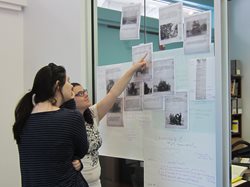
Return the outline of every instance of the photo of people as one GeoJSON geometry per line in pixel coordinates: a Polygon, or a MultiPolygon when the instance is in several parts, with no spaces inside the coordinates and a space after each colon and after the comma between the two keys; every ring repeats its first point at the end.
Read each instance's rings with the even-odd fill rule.
{"type": "Polygon", "coordinates": [[[115,83],[118,79],[122,72],[121,68],[117,66],[118,67],[112,67],[108,69],[105,70],[106,84],[106,93],[110,93],[109,92],[115,83]]]}
{"type": "Polygon", "coordinates": [[[170,83],[168,83],[164,80],[160,80],[158,84],[156,85],[154,85],[154,92],[164,92],[171,91],[171,87],[170,83]]]}
{"type": "Polygon", "coordinates": [[[169,43],[181,42],[183,39],[183,20],[182,16],[183,12],[182,3],[180,2],[181,3],[176,3],[166,6],[160,7],[159,10],[159,41],[160,45],[171,44],[169,43]]]}
{"type": "Polygon", "coordinates": [[[178,24],[170,23],[162,25],[160,27],[160,39],[163,40],[177,37],[178,35],[178,24]]]}
{"type": "Polygon", "coordinates": [[[147,95],[152,94],[153,89],[153,85],[152,81],[146,81],[142,84],[144,84],[143,90],[145,91],[143,91],[144,95],[147,95]]]}
{"type": "Polygon", "coordinates": [[[140,82],[132,82],[130,83],[129,83],[127,87],[125,93],[126,91],[126,96],[140,96],[141,94],[140,82]]]}
{"type": "Polygon", "coordinates": [[[194,20],[186,23],[186,35],[187,39],[189,37],[199,36],[202,35],[206,35],[207,33],[207,19],[196,19],[198,20],[194,20]]]}
{"type": "Polygon", "coordinates": [[[187,116],[188,112],[188,105],[187,92],[178,92],[175,94],[166,96],[165,99],[165,127],[168,128],[176,128],[187,129],[188,127],[188,120],[187,116]]]}
{"type": "Polygon", "coordinates": [[[117,98],[115,101],[114,105],[113,106],[107,114],[107,126],[116,127],[122,127],[124,126],[123,121],[123,98],[117,98]]]}
{"type": "Polygon", "coordinates": [[[172,114],[173,113],[169,114],[169,124],[172,125],[183,125],[183,121],[184,121],[182,116],[181,111],[180,113],[172,114]]]}
{"type": "Polygon", "coordinates": [[[110,110],[109,112],[112,113],[118,113],[122,111],[122,98],[117,98],[113,106],[110,110]]]}
{"type": "Polygon", "coordinates": [[[127,87],[125,91],[124,106],[124,110],[127,111],[137,111],[142,110],[142,96],[141,98],[142,90],[142,83],[140,82],[130,82],[127,87]]]}

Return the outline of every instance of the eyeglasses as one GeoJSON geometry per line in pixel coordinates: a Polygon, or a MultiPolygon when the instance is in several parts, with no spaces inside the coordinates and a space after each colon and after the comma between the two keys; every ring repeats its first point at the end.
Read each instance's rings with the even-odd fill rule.
{"type": "Polygon", "coordinates": [[[85,95],[83,94],[88,94],[88,93],[87,89],[83,89],[83,90],[78,92],[78,93],[75,94],[76,97],[83,97],[85,95]]]}

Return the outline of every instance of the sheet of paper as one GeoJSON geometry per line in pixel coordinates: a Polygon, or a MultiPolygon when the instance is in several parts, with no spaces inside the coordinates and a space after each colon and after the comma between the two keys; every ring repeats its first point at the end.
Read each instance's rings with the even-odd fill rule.
{"type": "Polygon", "coordinates": [[[166,128],[183,129],[187,129],[188,127],[188,97],[187,92],[175,92],[177,93],[165,96],[165,126],[166,128]]]}
{"type": "Polygon", "coordinates": [[[162,94],[167,94],[171,93],[173,94],[175,89],[174,78],[174,59],[159,59],[153,61],[153,93],[162,94]]]}
{"type": "Polygon", "coordinates": [[[135,111],[131,112],[124,112],[123,116],[124,118],[124,126],[122,127],[106,126],[106,117],[101,121],[102,123],[99,127],[103,142],[102,146],[99,150],[100,155],[115,157],[124,158],[128,159],[143,160],[143,127],[148,126],[153,122],[149,114],[139,111],[135,111]]]}
{"type": "Polygon", "coordinates": [[[132,47],[132,59],[133,63],[135,63],[139,61],[146,55],[145,60],[147,63],[146,69],[138,71],[134,74],[133,80],[138,82],[139,81],[143,81],[152,79],[152,59],[153,45],[152,43],[148,43],[146,44],[142,44],[135,46],[132,47]]]}
{"type": "Polygon", "coordinates": [[[122,13],[120,27],[120,40],[128,40],[139,39],[140,37],[140,27],[141,9],[141,3],[136,3],[138,4],[130,4],[126,6],[122,7],[122,13]]]}
{"type": "Polygon", "coordinates": [[[174,65],[175,87],[175,91],[187,91],[188,87],[188,73],[187,68],[188,70],[187,61],[185,58],[184,53],[183,47],[178,49],[161,51],[152,54],[158,54],[153,56],[154,61],[159,59],[163,59],[167,57],[169,59],[174,59],[174,65]]]}
{"type": "MultiPolygon", "coordinates": [[[[143,149],[142,145],[143,133],[143,127],[151,123],[151,119],[149,113],[145,113],[141,111],[124,112],[124,107],[123,98],[126,93],[120,96],[117,100],[115,105],[110,111],[100,122],[99,128],[103,143],[99,151],[100,155],[139,160],[143,160],[143,149]]],[[[99,66],[97,70],[97,88],[98,92],[97,97],[97,102],[107,95],[107,84],[108,80],[114,80],[114,82],[121,77],[121,75],[132,65],[131,61],[126,63],[116,64],[104,66],[99,66]]],[[[134,104],[132,100],[132,105],[131,107],[132,109],[134,104]]],[[[141,102],[141,98],[139,101],[141,102]]],[[[134,96],[128,96],[133,97],[134,96]]]]}
{"type": "Polygon", "coordinates": [[[124,110],[127,111],[138,111],[142,110],[142,83],[140,82],[135,82],[131,81],[128,85],[126,89],[125,89],[124,106],[124,110]]]}
{"type": "Polygon", "coordinates": [[[183,30],[182,3],[176,3],[164,7],[160,7],[159,10],[159,37],[160,45],[168,44],[171,43],[175,42],[179,42],[183,40],[183,30]]]}
{"type": "Polygon", "coordinates": [[[203,58],[198,58],[189,60],[188,64],[189,68],[189,92],[190,100],[214,100],[215,98],[215,61],[214,57],[210,57],[210,58],[205,57],[203,58]]]}
{"type": "Polygon", "coordinates": [[[107,114],[107,126],[119,127],[123,127],[124,126],[123,123],[123,98],[117,98],[112,108],[111,109],[107,114]]]}
{"type": "Polygon", "coordinates": [[[184,50],[185,54],[201,53],[208,52],[209,52],[210,48],[211,38],[211,13],[212,12],[208,11],[206,12],[198,13],[184,18],[184,50]]]}
{"type": "Polygon", "coordinates": [[[216,103],[213,99],[213,101],[209,100],[190,100],[189,103],[189,124],[191,124],[189,130],[193,132],[203,132],[203,133],[207,132],[212,133],[216,131],[217,127],[215,124],[214,126],[216,119],[215,113],[216,109],[216,103]]]}

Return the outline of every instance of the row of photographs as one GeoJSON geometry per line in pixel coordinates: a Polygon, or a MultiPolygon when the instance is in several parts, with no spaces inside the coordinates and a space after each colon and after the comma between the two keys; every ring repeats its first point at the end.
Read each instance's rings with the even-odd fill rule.
{"type": "Polygon", "coordinates": [[[134,98],[128,97],[123,97],[117,98],[115,103],[112,108],[107,115],[107,126],[118,127],[124,127],[123,118],[123,111],[130,111],[153,110],[164,110],[165,114],[165,127],[168,128],[188,129],[188,121],[187,117],[188,113],[188,97],[187,92],[177,92],[174,94],[170,94],[165,96],[149,97],[145,97],[143,100],[141,96],[133,97],[134,98]]]}
{"type": "MultiPolygon", "coordinates": [[[[209,11],[200,12],[192,15],[187,16],[183,17],[183,4],[181,2],[172,4],[159,8],[159,44],[162,45],[178,42],[184,42],[184,50],[185,54],[191,54],[196,53],[209,52],[210,48],[211,38],[211,12],[209,11]]],[[[120,27],[120,40],[131,40],[140,38],[140,29],[141,9],[142,5],[139,3],[135,4],[130,4],[122,8],[122,13],[120,27]]]]}

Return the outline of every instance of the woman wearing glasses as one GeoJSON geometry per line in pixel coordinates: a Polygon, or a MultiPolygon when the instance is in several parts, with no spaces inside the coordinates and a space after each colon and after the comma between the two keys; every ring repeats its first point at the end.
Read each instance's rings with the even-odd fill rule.
{"type": "Polygon", "coordinates": [[[146,56],[140,60],[140,61],[132,65],[130,69],[128,69],[124,75],[115,83],[106,96],[99,102],[91,106],[88,96],[87,90],[82,87],[79,83],[72,83],[75,96],[76,107],[84,116],[87,133],[89,144],[89,149],[87,154],[82,160],[84,167],[82,171],[83,176],[87,181],[90,187],[101,187],[100,178],[101,169],[99,163],[98,150],[101,146],[102,142],[98,129],[99,122],[107,113],[111,109],[114,104],[117,97],[121,94],[128,84],[131,79],[133,75],[137,70],[141,70],[145,68],[147,62],[143,61],[146,56]]]}

